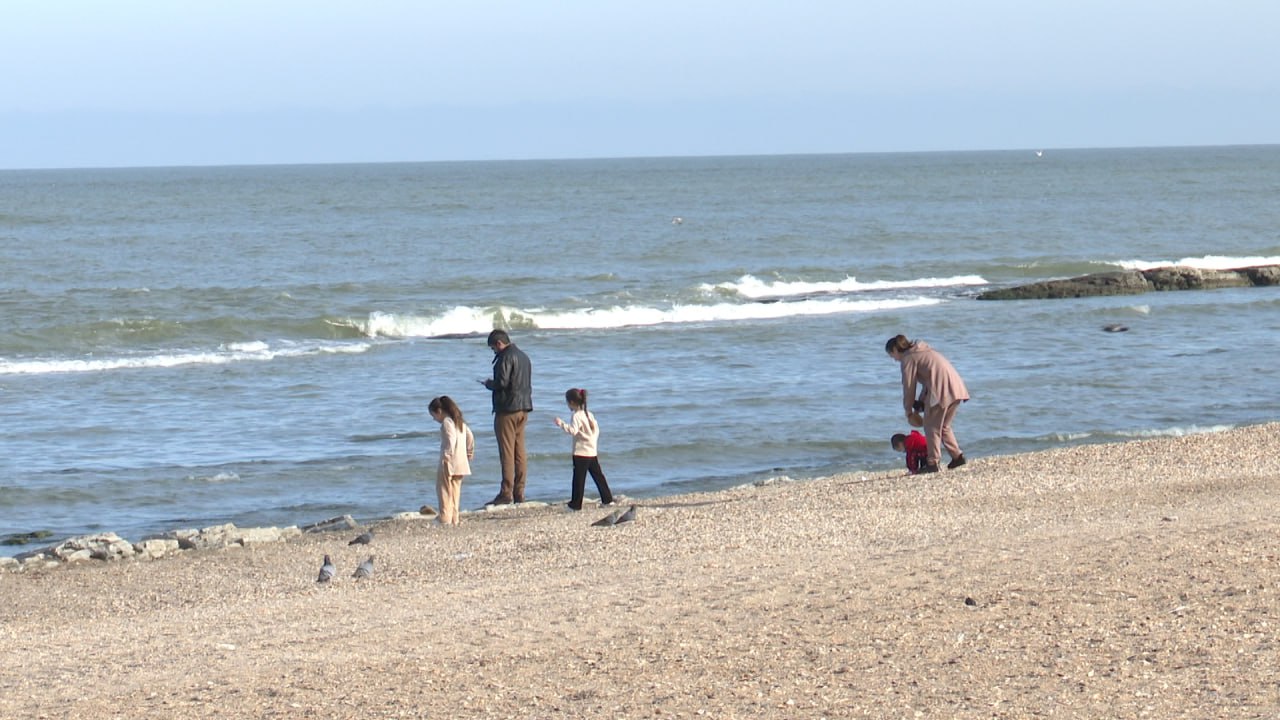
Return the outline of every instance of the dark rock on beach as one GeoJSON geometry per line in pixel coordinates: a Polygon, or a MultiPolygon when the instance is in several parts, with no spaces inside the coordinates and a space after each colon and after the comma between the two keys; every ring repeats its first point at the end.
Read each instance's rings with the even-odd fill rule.
{"type": "Polygon", "coordinates": [[[1169,266],[1139,271],[1120,271],[1097,273],[1066,279],[1044,281],[1008,288],[987,291],[976,296],[981,300],[1053,299],[1116,295],[1132,295],[1155,291],[1232,288],[1237,287],[1271,286],[1280,284],[1280,266],[1269,265],[1225,270],[1205,269],[1183,266],[1169,266]]]}

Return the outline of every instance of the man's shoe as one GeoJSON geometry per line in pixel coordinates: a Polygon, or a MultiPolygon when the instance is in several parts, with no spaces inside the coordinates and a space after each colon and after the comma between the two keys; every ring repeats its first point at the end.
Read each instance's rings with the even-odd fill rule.
{"type": "Polygon", "coordinates": [[[966,464],[966,460],[963,454],[960,454],[952,459],[947,466],[948,469],[955,469],[962,466],[966,464]]]}
{"type": "Polygon", "coordinates": [[[937,464],[925,464],[920,467],[917,474],[934,473],[939,472],[939,468],[937,464]]]}
{"type": "Polygon", "coordinates": [[[485,505],[489,506],[500,505],[512,504],[512,498],[506,498],[500,495],[498,495],[492,500],[485,505]]]}

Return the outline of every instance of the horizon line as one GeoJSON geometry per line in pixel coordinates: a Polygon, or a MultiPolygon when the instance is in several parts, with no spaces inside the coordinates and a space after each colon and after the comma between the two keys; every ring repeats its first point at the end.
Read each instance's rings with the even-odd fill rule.
{"type": "Polygon", "coordinates": [[[1231,148],[1257,148],[1278,147],[1280,143],[1256,143],[1086,146],[949,149],[881,150],[815,152],[737,153],[717,153],[682,155],[655,154],[651,155],[587,155],[579,156],[448,159],[358,160],[240,163],[177,163],[169,165],[58,165],[35,167],[0,167],[0,172],[31,172],[54,171],[188,169],[345,166],[360,165],[469,164],[544,162],[580,162],[601,161],[787,157],[955,154],[1000,153],[1024,152],[1042,154],[1106,150],[1149,150],[1231,148]]]}

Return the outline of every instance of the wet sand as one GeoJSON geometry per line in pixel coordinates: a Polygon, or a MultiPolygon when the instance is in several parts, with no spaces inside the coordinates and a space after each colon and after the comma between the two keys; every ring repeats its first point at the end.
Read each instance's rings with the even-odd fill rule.
{"type": "Polygon", "coordinates": [[[1280,702],[1280,424],[1227,432],[982,459],[937,475],[856,474],[638,501],[636,522],[609,528],[590,525],[609,510],[524,507],[468,514],[457,529],[422,521],[385,521],[370,546],[347,546],[354,533],[316,535],[239,549],[185,553],[153,561],[92,562],[37,572],[0,573],[0,718],[514,718],[682,717],[745,718],[1278,718],[1280,702]],[[326,552],[338,568],[332,584],[314,582],[326,552]],[[374,576],[358,581],[350,575],[368,554],[376,555],[374,576]]]}

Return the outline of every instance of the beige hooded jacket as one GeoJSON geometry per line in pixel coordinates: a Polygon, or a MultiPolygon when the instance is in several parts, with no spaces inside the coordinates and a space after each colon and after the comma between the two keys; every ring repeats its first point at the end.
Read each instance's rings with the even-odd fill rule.
{"type": "Polygon", "coordinates": [[[900,360],[903,391],[903,405],[906,412],[911,413],[916,397],[916,388],[918,384],[924,388],[919,397],[927,406],[941,405],[945,407],[959,401],[968,400],[970,396],[960,375],[944,356],[924,342],[918,340],[903,353],[900,360]]]}

